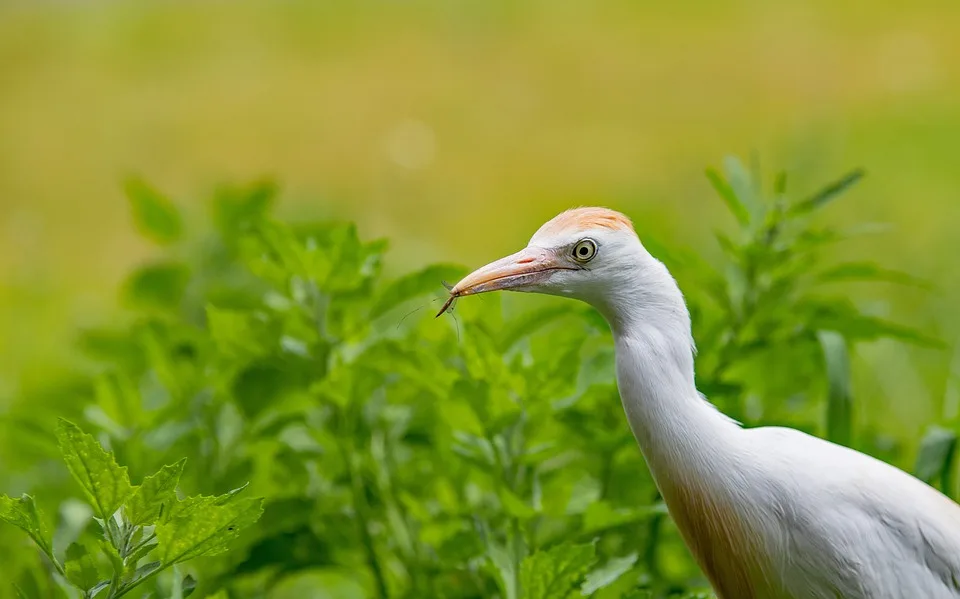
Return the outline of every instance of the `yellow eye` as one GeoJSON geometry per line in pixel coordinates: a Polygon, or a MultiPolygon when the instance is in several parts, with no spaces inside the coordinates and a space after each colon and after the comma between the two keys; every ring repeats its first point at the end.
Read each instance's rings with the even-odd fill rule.
{"type": "Polygon", "coordinates": [[[597,249],[596,243],[592,240],[588,239],[580,240],[574,247],[573,252],[574,259],[582,263],[591,260],[596,255],[597,249]]]}

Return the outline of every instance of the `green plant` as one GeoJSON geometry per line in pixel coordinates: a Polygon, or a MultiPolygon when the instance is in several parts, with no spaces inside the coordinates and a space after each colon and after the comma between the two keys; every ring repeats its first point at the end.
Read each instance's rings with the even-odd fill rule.
{"type": "MultiPolygon", "coordinates": [[[[613,350],[607,326],[592,309],[562,300],[492,296],[464,299],[451,319],[434,320],[425,306],[445,295],[439,281],[457,279],[466,269],[441,263],[386,282],[380,271],[386,242],[363,242],[351,223],[281,223],[269,215],[276,188],[269,182],[219,189],[212,200],[212,234],[193,235],[173,203],[140,180],[126,186],[139,230],[164,249],[129,277],[121,292],[129,319],[117,327],[85,331],[80,344],[91,365],[59,389],[54,412],[80,405],[72,417],[84,419],[138,477],[190,458],[180,487],[205,494],[250,483],[251,491],[265,497],[263,516],[221,556],[196,562],[198,592],[274,599],[329,594],[351,598],[543,599],[589,595],[598,599],[692,597],[706,586],[670,521],[624,418],[614,382],[613,350]]],[[[781,175],[769,191],[735,159],[710,175],[711,182],[736,219],[736,232],[717,235],[724,252],[720,266],[659,247],[650,231],[640,236],[681,280],[696,323],[699,386],[710,398],[746,424],[779,423],[815,431],[875,453],[871,438],[856,434],[856,407],[849,356],[856,343],[885,336],[927,344],[930,339],[868,313],[829,287],[839,281],[886,280],[915,284],[912,278],[865,263],[830,263],[828,249],[853,232],[818,227],[810,217],[860,177],[855,173],[802,200],[790,200],[781,175]]],[[[22,431],[42,431],[50,412],[24,409],[7,417],[14,440],[43,454],[47,447],[22,431]]],[[[949,481],[954,447],[941,436],[928,442],[923,472],[949,481]]],[[[55,482],[33,474],[37,494],[64,495],[55,482]]],[[[3,566],[13,581],[37,571],[36,563],[3,566]]]]}
{"type": "MultiPolygon", "coordinates": [[[[59,420],[57,436],[64,461],[89,502],[102,536],[96,543],[97,552],[91,543],[74,542],[65,550],[65,559],[61,560],[56,553],[43,516],[30,495],[15,499],[0,494],[0,519],[20,528],[28,534],[59,575],[58,582],[69,584],[79,590],[83,599],[99,596],[109,599],[123,597],[161,572],[198,557],[223,553],[244,528],[256,522],[262,513],[262,499],[236,499],[242,487],[221,496],[197,496],[178,498],[177,487],[186,460],[164,467],[137,486],[132,486],[126,468],[118,466],[113,455],[102,448],[93,437],[66,420],[59,420]]],[[[189,575],[178,581],[180,597],[186,597],[195,589],[196,581],[189,575]]]]}

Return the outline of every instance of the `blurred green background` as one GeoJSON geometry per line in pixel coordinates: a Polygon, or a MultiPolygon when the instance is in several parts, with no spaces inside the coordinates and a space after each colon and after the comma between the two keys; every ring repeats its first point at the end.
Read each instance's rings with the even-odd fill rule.
{"type": "MultiPolygon", "coordinates": [[[[716,256],[712,231],[732,224],[701,173],[728,153],[759,156],[764,167],[789,170],[793,189],[806,190],[855,166],[865,167],[869,178],[829,216],[838,222],[889,222],[892,232],[838,247],[838,251],[871,258],[935,282],[935,292],[872,288],[872,311],[918,327],[953,346],[960,335],[960,236],[960,161],[960,3],[950,0],[913,2],[833,0],[782,3],[683,1],[669,3],[467,0],[451,2],[74,2],[0,2],[0,406],[14,402],[24,387],[44,382],[58,365],[70,362],[74,330],[117,318],[116,291],[123,274],[154,251],[135,236],[120,183],[126,174],[142,174],[202,219],[205,207],[199,202],[217,183],[268,176],[281,182],[286,216],[334,216],[356,220],[364,237],[390,236],[389,272],[400,273],[439,260],[475,265],[520,247],[541,222],[572,204],[602,204],[625,210],[663,245],[716,256]]],[[[960,400],[953,351],[917,350],[885,342],[856,348],[858,421],[903,439],[915,439],[927,422],[955,415],[960,400]]]]}

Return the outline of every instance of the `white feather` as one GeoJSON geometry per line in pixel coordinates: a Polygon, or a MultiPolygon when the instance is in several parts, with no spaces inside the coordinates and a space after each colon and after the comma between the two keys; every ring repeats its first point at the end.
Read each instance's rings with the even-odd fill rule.
{"type": "MultiPolygon", "coordinates": [[[[743,429],[706,402],[695,388],[690,320],[680,290],[664,266],[648,254],[631,231],[603,229],[587,231],[601,247],[588,271],[559,272],[533,291],[571,296],[594,305],[610,323],[616,342],[618,383],[625,413],[654,477],[681,532],[722,599],[943,599],[960,597],[960,507],[939,492],[902,471],[866,455],[787,428],[743,429]]],[[[532,247],[559,248],[585,234],[583,230],[552,231],[547,226],[531,240],[532,247]]]]}

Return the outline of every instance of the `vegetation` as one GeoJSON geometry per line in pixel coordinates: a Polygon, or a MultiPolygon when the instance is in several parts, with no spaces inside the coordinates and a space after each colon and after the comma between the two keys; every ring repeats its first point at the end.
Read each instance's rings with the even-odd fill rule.
{"type": "MultiPolygon", "coordinates": [[[[564,300],[487,296],[460,301],[452,318],[432,319],[432,299],[443,298],[442,280],[456,280],[466,269],[441,263],[387,282],[380,273],[385,241],[362,241],[354,225],[330,223],[283,224],[270,216],[274,187],[267,182],[220,190],[211,202],[214,231],[190,238],[174,204],[141,180],[125,186],[141,234],[165,248],[164,257],[130,274],[122,293],[135,318],[115,328],[86,331],[79,342],[92,366],[52,387],[59,399],[25,398],[7,417],[6,425],[19,450],[16,466],[40,505],[60,515],[54,527],[30,498],[0,500],[0,518],[22,528],[0,527],[0,541],[12,557],[0,565],[0,580],[26,597],[207,597],[469,598],[544,599],[585,596],[603,599],[707,596],[705,583],[673,528],[622,414],[613,376],[613,350],[607,326],[591,308],[564,300]],[[78,502],[61,466],[50,465],[56,439],[89,504],[78,502]],[[81,423],[101,444],[64,420],[51,436],[57,414],[81,423]]],[[[709,398],[746,425],[788,423],[890,460],[896,451],[857,427],[847,351],[857,343],[885,337],[935,347],[936,341],[864,311],[830,286],[837,281],[880,280],[922,286],[911,276],[867,262],[830,263],[823,250],[878,227],[822,228],[810,220],[862,176],[854,171],[810,197],[792,198],[782,173],[769,185],[732,158],[707,176],[737,222],[734,233],[716,235],[726,257],[720,268],[643,240],[678,276],[690,304],[698,347],[698,385],[709,398]]],[[[953,495],[954,432],[937,427],[925,439],[915,471],[953,495]]]]}

